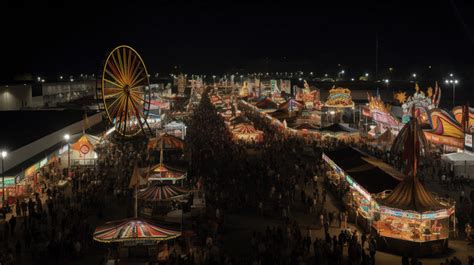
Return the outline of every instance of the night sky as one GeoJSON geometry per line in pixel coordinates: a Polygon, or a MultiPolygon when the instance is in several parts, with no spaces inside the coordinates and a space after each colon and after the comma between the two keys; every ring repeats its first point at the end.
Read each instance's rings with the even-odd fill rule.
{"type": "Polygon", "coordinates": [[[222,2],[194,3],[153,1],[154,5],[132,1],[127,4],[116,3],[106,7],[89,2],[76,6],[68,6],[59,2],[28,4],[15,1],[17,7],[2,9],[0,20],[3,50],[1,79],[5,80],[16,74],[29,72],[49,76],[64,74],[96,73],[107,51],[119,44],[129,44],[140,52],[151,72],[169,73],[174,65],[179,65],[182,70],[189,73],[220,73],[237,69],[246,69],[250,71],[278,71],[313,70],[320,73],[334,69],[340,64],[350,71],[373,71],[375,62],[375,41],[378,34],[380,67],[393,67],[402,71],[420,71],[430,65],[438,71],[466,71],[473,65],[474,53],[474,1],[439,0],[428,4],[418,1],[378,1],[383,3],[356,1],[347,4],[343,1],[315,1],[316,6],[294,1],[254,3],[230,3],[222,2]],[[48,9],[48,5],[61,7],[48,9]]]}

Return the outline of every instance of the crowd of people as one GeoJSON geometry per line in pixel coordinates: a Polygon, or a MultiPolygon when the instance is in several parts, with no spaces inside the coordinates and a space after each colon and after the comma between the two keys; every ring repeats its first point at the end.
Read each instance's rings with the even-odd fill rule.
{"type": "Polygon", "coordinates": [[[23,198],[18,198],[11,213],[4,222],[2,235],[3,247],[2,264],[61,264],[80,259],[84,250],[93,246],[92,235],[94,227],[91,226],[91,220],[103,219],[104,211],[110,200],[110,195],[114,194],[116,198],[126,197],[128,192],[128,181],[133,166],[132,161],[143,161],[143,153],[139,150],[144,150],[144,141],[124,142],[111,140],[102,146],[97,146],[96,151],[100,154],[96,165],[92,167],[72,167],[68,178],[67,170],[58,170],[61,162],[49,165],[49,169],[43,172],[39,184],[41,189],[31,189],[39,191],[23,198]],[[58,186],[58,182],[68,181],[68,185],[58,186]]]}
{"type": "MultiPolygon", "coordinates": [[[[169,242],[170,254],[167,263],[172,265],[301,264],[376,264],[377,243],[375,238],[348,226],[348,222],[354,221],[339,200],[329,200],[331,195],[325,180],[325,168],[320,155],[325,151],[338,148],[348,143],[339,140],[313,141],[294,135],[285,134],[280,127],[245,105],[239,105],[242,115],[249,119],[256,128],[264,132],[264,141],[243,144],[234,141],[222,117],[210,101],[208,89],[202,96],[200,104],[194,108],[192,116],[186,121],[188,125],[185,153],[189,160],[188,172],[185,186],[204,191],[206,202],[204,214],[187,219],[182,229],[193,231],[192,244],[186,243],[185,237],[169,242]],[[263,230],[251,228],[248,244],[236,246],[228,239],[230,232],[228,225],[230,215],[246,215],[255,216],[261,220],[276,220],[279,225],[269,225],[263,230]],[[243,248],[246,255],[237,256],[229,250],[234,247],[243,248]],[[311,218],[310,222],[302,222],[297,215],[297,211],[311,218]]],[[[61,264],[82,259],[84,254],[92,248],[106,249],[92,241],[93,227],[91,223],[98,220],[102,223],[105,215],[115,214],[107,209],[112,200],[127,212],[114,213],[120,218],[133,216],[133,191],[128,187],[134,166],[144,167],[158,158],[148,156],[145,137],[127,141],[111,139],[104,144],[96,147],[98,159],[94,167],[73,169],[69,179],[65,172],[44,177],[42,191],[31,195],[25,201],[18,200],[13,212],[4,223],[2,237],[4,245],[1,258],[2,264],[14,264],[28,259],[36,263],[61,264]],[[57,180],[70,179],[70,189],[56,187],[57,180]]],[[[398,166],[396,156],[368,145],[351,143],[365,152],[398,166]]],[[[447,168],[426,162],[420,171],[422,176],[447,176],[449,172],[447,168]]],[[[439,183],[455,188],[456,178],[449,176],[444,179],[440,177],[439,183]]],[[[459,224],[470,223],[472,212],[460,214],[459,224]]],[[[402,264],[422,264],[415,258],[402,257],[402,264]]],[[[456,257],[444,264],[462,264],[456,257]]],[[[463,203],[469,203],[470,199],[464,196],[463,203]]]]}

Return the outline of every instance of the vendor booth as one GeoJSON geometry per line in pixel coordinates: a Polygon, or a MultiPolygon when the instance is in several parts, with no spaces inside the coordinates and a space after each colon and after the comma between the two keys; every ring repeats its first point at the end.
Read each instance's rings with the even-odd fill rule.
{"type": "Polygon", "coordinates": [[[184,139],[186,135],[186,131],[187,127],[186,126],[183,122],[173,121],[164,126],[164,131],[165,133],[173,135],[179,138],[184,139]]]}
{"type": "MultiPolygon", "coordinates": [[[[70,152],[69,157],[70,155],[71,166],[91,166],[95,165],[95,163],[98,157],[95,151],[95,146],[100,142],[100,138],[96,136],[88,134],[82,134],[77,141],[71,144],[69,152],[70,152]]],[[[67,161],[68,157],[67,158],[67,152],[62,154],[62,161],[67,161]]],[[[67,164],[66,162],[62,165],[67,164]]]]}

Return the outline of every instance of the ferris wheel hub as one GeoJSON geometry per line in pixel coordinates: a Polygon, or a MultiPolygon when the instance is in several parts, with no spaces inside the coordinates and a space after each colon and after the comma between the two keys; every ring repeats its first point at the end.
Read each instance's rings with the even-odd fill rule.
{"type": "Polygon", "coordinates": [[[123,88],[124,91],[127,95],[130,94],[130,89],[129,85],[125,85],[123,88]]]}

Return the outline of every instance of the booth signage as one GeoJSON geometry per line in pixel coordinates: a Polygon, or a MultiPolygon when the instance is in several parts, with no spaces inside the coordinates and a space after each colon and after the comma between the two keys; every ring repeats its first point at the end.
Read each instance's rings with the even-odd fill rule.
{"type": "Polygon", "coordinates": [[[464,146],[465,150],[473,152],[472,151],[474,150],[473,147],[473,134],[469,133],[465,133],[464,146]]]}
{"type": "Polygon", "coordinates": [[[39,162],[39,166],[40,168],[47,164],[48,159],[46,158],[45,158],[39,162]]]}
{"type": "Polygon", "coordinates": [[[88,153],[89,153],[90,149],[87,145],[81,145],[80,148],[80,152],[85,155],[88,153]]]}
{"type": "MultiPolygon", "coordinates": [[[[5,177],[4,179],[5,187],[14,186],[15,184],[15,177],[5,177]]],[[[3,183],[4,182],[0,181],[0,188],[3,188],[3,183]]]]}

